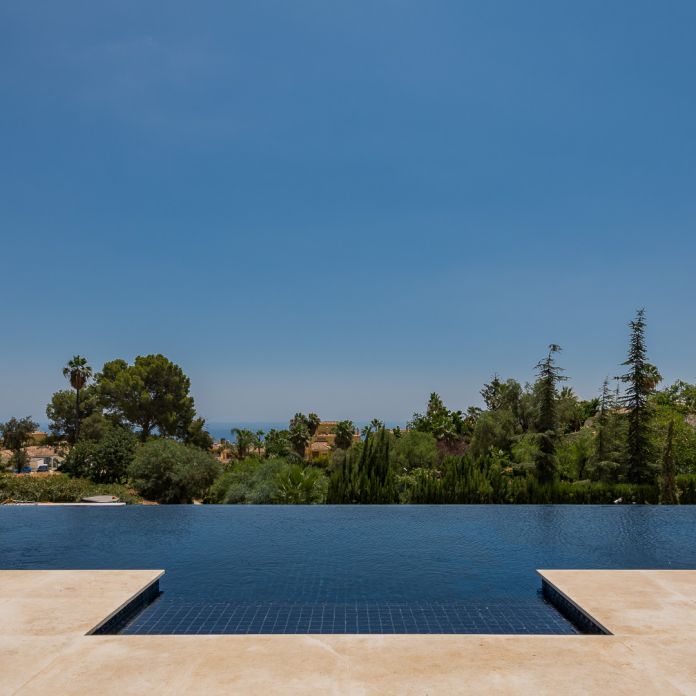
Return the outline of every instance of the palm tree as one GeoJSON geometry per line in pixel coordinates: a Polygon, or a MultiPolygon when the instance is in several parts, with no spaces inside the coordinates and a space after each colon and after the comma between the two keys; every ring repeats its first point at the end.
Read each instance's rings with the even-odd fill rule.
{"type": "Polygon", "coordinates": [[[306,454],[306,449],[311,440],[310,430],[304,421],[295,417],[291,423],[289,431],[288,438],[292,444],[295,452],[297,456],[304,459],[306,454]]]}
{"type": "Polygon", "coordinates": [[[284,504],[310,504],[321,502],[323,496],[319,482],[323,475],[318,469],[308,467],[304,468],[296,464],[276,476],[276,481],[278,488],[276,496],[277,501],[284,504]]]}
{"type": "Polygon", "coordinates": [[[318,427],[321,423],[321,418],[315,413],[309,413],[305,420],[307,426],[311,437],[313,437],[317,431],[318,427]]]}
{"type": "Polygon", "coordinates": [[[68,379],[72,387],[76,392],[75,415],[75,442],[79,439],[80,417],[80,390],[84,388],[92,376],[93,372],[86,359],[76,354],[66,365],[63,369],[63,376],[68,379]]]}
{"type": "Polygon", "coordinates": [[[334,446],[339,449],[348,449],[351,447],[353,440],[353,436],[355,432],[355,427],[351,420],[344,420],[337,423],[335,430],[334,446]]]}
{"type": "Polygon", "coordinates": [[[380,430],[385,428],[385,426],[384,422],[374,417],[370,423],[370,428],[374,430],[376,432],[380,430]]]}
{"type": "Polygon", "coordinates": [[[264,432],[263,430],[257,430],[255,433],[255,441],[254,443],[257,450],[257,453],[260,458],[261,455],[261,450],[263,446],[264,432]]]}
{"type": "Polygon", "coordinates": [[[645,378],[646,386],[649,391],[654,391],[663,378],[658,369],[654,364],[647,363],[645,367],[645,378]]]}
{"type": "Polygon", "coordinates": [[[230,432],[235,435],[236,443],[236,455],[239,460],[245,459],[249,451],[256,444],[256,437],[253,432],[247,429],[233,428],[230,432]]]}

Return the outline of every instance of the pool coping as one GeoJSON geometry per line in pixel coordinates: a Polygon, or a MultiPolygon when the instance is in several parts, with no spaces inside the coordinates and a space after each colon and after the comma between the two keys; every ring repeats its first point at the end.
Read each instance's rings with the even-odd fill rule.
{"type": "Polygon", "coordinates": [[[549,580],[543,574],[541,570],[536,572],[541,576],[542,584],[542,594],[547,601],[556,608],[556,610],[575,626],[580,629],[583,634],[598,635],[611,635],[611,632],[605,626],[549,580]]]}
{"type": "Polygon", "coordinates": [[[159,587],[159,581],[165,571],[160,571],[159,574],[139,590],[119,607],[112,612],[89,631],[88,630],[87,635],[115,635],[129,621],[156,599],[161,593],[159,587]]]}
{"type": "Polygon", "coordinates": [[[609,632],[603,635],[482,635],[478,634],[306,635],[104,635],[96,631],[158,582],[163,571],[114,571],[0,571],[0,694],[83,694],[98,686],[101,694],[170,693],[202,694],[233,693],[296,694],[313,693],[371,695],[490,693],[519,694],[655,693],[696,694],[696,571],[539,570],[539,575],[565,599],[609,632]]]}

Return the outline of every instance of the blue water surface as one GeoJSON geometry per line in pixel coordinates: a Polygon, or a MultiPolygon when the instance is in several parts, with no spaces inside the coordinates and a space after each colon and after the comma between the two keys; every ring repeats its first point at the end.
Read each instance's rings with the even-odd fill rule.
{"type": "MultiPolygon", "coordinates": [[[[513,618],[531,610],[540,621],[556,622],[556,616],[539,595],[538,568],[696,568],[696,507],[638,506],[132,506],[117,508],[24,507],[0,506],[0,568],[50,569],[159,568],[167,571],[161,582],[162,599],[141,615],[143,632],[154,632],[159,619],[161,632],[299,632],[313,621],[321,632],[345,631],[349,618],[344,607],[377,611],[378,618],[401,632],[437,632],[476,623],[468,614],[487,608],[498,616],[513,618]],[[425,626],[411,610],[426,607],[466,618],[425,626]],[[378,612],[384,606],[399,607],[399,612],[387,620],[378,612]],[[318,606],[326,620],[313,618],[318,606]],[[300,609],[313,609],[308,619],[300,609]],[[230,619],[222,626],[224,612],[230,619]]],[[[534,632],[525,628],[502,631],[496,620],[481,618],[483,632],[534,632]]],[[[556,631],[549,625],[535,632],[564,632],[571,629],[559,622],[556,631]]]]}

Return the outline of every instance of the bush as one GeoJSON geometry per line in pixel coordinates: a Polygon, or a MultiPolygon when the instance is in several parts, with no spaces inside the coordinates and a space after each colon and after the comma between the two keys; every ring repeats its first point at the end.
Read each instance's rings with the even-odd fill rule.
{"type": "Polygon", "coordinates": [[[72,478],[62,474],[54,474],[42,476],[33,475],[29,476],[0,475],[0,501],[63,502],[79,502],[83,497],[99,495],[116,495],[123,501],[129,503],[139,503],[143,500],[127,487],[115,484],[98,484],[86,479],[72,478]]]}
{"type": "Polygon", "coordinates": [[[558,470],[561,477],[568,480],[587,479],[586,470],[592,460],[595,449],[593,432],[587,428],[578,432],[572,433],[561,438],[557,446],[558,470]]]}
{"type": "Polygon", "coordinates": [[[137,444],[137,439],[131,431],[121,428],[109,428],[100,441],[81,440],[71,449],[61,467],[61,471],[75,477],[86,478],[99,483],[121,483],[126,481],[129,467],[133,460],[137,444]]]}
{"type": "Polygon", "coordinates": [[[372,434],[368,434],[361,448],[351,448],[340,466],[332,471],[328,484],[327,502],[334,504],[382,504],[399,502],[399,484],[390,460],[390,447],[392,436],[383,428],[372,434]]]}
{"type": "Polygon", "coordinates": [[[418,431],[406,431],[399,437],[393,439],[392,447],[390,453],[392,464],[398,472],[408,472],[418,468],[429,468],[435,466],[438,460],[437,441],[431,433],[418,431]]]}
{"type": "Polygon", "coordinates": [[[677,475],[677,487],[679,498],[679,502],[682,504],[696,504],[696,476],[695,474],[688,475],[677,475]]]}
{"type": "Polygon", "coordinates": [[[599,481],[608,483],[615,482],[620,476],[623,467],[621,463],[613,461],[589,461],[585,469],[585,475],[590,479],[594,481],[599,481]]]}
{"type": "Polygon", "coordinates": [[[219,477],[210,488],[206,502],[230,504],[312,503],[325,501],[327,480],[323,471],[315,467],[304,467],[289,459],[275,457],[263,460],[248,458],[237,463],[219,477]]]}
{"type": "Polygon", "coordinates": [[[133,485],[145,498],[163,503],[189,503],[195,498],[203,497],[220,472],[220,465],[210,454],[196,447],[167,439],[154,439],[139,447],[129,468],[129,476],[133,485]]]}
{"type": "MultiPolygon", "coordinates": [[[[437,504],[474,504],[487,503],[510,504],[609,504],[619,499],[624,503],[657,503],[660,497],[657,485],[615,484],[590,481],[558,481],[540,484],[534,475],[518,476],[510,468],[502,469],[497,463],[492,465],[473,461],[465,456],[445,458],[439,470],[417,470],[409,480],[401,480],[401,502],[437,504]]],[[[681,484],[686,491],[686,481],[682,479],[681,484]]]]}
{"type": "Polygon", "coordinates": [[[319,469],[292,464],[291,466],[277,475],[276,482],[278,489],[275,501],[285,504],[309,504],[320,503],[325,500],[328,482],[326,477],[319,469]]]}
{"type": "Polygon", "coordinates": [[[511,448],[511,455],[513,462],[519,465],[526,466],[529,468],[533,468],[539,454],[539,448],[537,434],[527,433],[516,438],[511,448]]]}

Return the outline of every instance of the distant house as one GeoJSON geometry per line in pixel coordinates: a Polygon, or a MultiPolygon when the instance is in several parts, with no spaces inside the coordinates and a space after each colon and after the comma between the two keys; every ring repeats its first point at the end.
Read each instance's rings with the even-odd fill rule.
{"type": "MultiPolygon", "coordinates": [[[[319,456],[330,453],[334,448],[335,440],[336,436],[335,431],[339,421],[321,421],[305,452],[306,458],[310,460],[319,456]]],[[[353,439],[356,443],[360,441],[360,435],[358,430],[353,435],[353,439]]]]}
{"type": "MultiPolygon", "coordinates": [[[[24,448],[28,458],[27,466],[30,466],[32,472],[41,471],[46,471],[51,472],[57,470],[64,460],[64,456],[55,447],[43,445],[34,445],[24,448]]],[[[13,455],[12,451],[8,450],[0,450],[0,461],[3,468],[10,468],[10,461],[13,455]]]]}
{"type": "Polygon", "coordinates": [[[232,459],[233,451],[230,443],[226,441],[221,442],[217,442],[212,445],[211,450],[212,455],[219,461],[222,463],[227,463],[232,459]]]}
{"type": "Polygon", "coordinates": [[[58,469],[64,460],[64,456],[61,455],[55,447],[42,445],[31,446],[26,448],[26,452],[29,458],[29,465],[33,472],[46,465],[48,471],[54,471],[58,469]]]}

